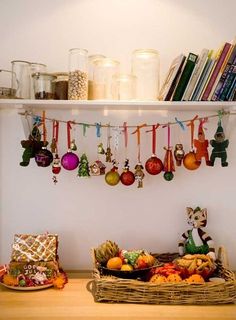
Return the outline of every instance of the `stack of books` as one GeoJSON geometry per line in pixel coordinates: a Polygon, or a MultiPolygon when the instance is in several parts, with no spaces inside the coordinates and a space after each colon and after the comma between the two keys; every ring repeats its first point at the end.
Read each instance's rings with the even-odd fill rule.
{"type": "Polygon", "coordinates": [[[162,101],[236,101],[236,42],[233,43],[225,42],[219,50],[215,51],[204,48],[199,55],[194,53],[190,52],[187,57],[183,54],[181,54],[174,59],[169,69],[166,77],[160,91],[158,99],[162,101]]]}

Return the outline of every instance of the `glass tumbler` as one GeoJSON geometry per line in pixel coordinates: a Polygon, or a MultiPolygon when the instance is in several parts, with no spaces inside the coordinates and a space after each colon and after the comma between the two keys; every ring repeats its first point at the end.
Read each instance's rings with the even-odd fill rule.
{"type": "Polygon", "coordinates": [[[16,97],[16,90],[18,85],[17,82],[16,75],[9,70],[0,69],[0,98],[3,99],[11,99],[16,97]]]}
{"type": "Polygon", "coordinates": [[[88,58],[88,98],[89,100],[93,100],[94,98],[93,90],[94,82],[94,63],[100,59],[105,58],[105,56],[101,54],[93,54],[95,55],[90,55],[88,58]]]}
{"type": "Polygon", "coordinates": [[[44,99],[42,100],[50,99],[48,100],[54,99],[54,87],[53,82],[56,78],[56,76],[52,74],[48,73],[41,73],[37,72],[32,75],[34,83],[34,89],[35,99],[44,99]]]}
{"type": "Polygon", "coordinates": [[[74,48],[69,50],[69,68],[68,91],[68,99],[73,100],[86,100],[88,97],[88,52],[86,49],[74,48]]]}
{"type": "MultiPolygon", "coordinates": [[[[11,60],[12,68],[12,73],[13,79],[16,75],[16,78],[18,82],[18,87],[16,91],[16,97],[19,98],[26,99],[30,99],[30,93],[31,79],[30,66],[30,62],[21,60],[13,60],[12,62],[11,60]]],[[[13,80],[12,82],[14,82],[14,79],[13,80]]]]}
{"type": "Polygon", "coordinates": [[[159,62],[159,54],[157,50],[151,49],[138,49],[133,52],[132,57],[132,71],[131,73],[137,77],[137,99],[144,100],[157,100],[158,95],[159,91],[159,75],[160,71],[159,62]]]}
{"type": "Polygon", "coordinates": [[[113,99],[118,100],[132,100],[136,99],[136,88],[137,80],[136,76],[129,74],[119,74],[121,75],[117,75],[113,76],[112,89],[113,99]]]}
{"type": "Polygon", "coordinates": [[[33,77],[31,76],[35,73],[40,72],[46,72],[47,70],[47,66],[44,64],[35,62],[31,62],[30,65],[30,98],[33,99],[35,98],[34,91],[33,77]]]}
{"type": "Polygon", "coordinates": [[[109,58],[104,58],[98,60],[94,62],[94,66],[93,93],[94,99],[100,99],[111,100],[113,99],[113,95],[112,88],[113,77],[119,74],[120,62],[109,58]]]}

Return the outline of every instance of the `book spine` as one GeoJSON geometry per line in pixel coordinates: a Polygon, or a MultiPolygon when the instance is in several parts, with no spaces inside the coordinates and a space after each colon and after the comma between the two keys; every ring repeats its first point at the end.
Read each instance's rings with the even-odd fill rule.
{"type": "Polygon", "coordinates": [[[207,100],[210,93],[215,82],[219,72],[226,57],[229,50],[230,50],[231,44],[229,43],[225,43],[225,44],[217,62],[211,76],[204,92],[201,99],[202,101],[206,101],[207,100]]]}
{"type": "Polygon", "coordinates": [[[181,75],[175,91],[173,97],[173,101],[181,101],[182,98],[186,87],[188,83],[194,68],[198,57],[198,55],[191,53],[190,53],[186,62],[186,64],[181,75]]]}
{"type": "Polygon", "coordinates": [[[197,82],[198,81],[203,70],[207,61],[208,53],[209,55],[209,50],[207,49],[203,49],[198,61],[195,67],[191,77],[189,81],[189,83],[185,91],[183,98],[183,100],[187,101],[191,99],[191,96],[196,86],[197,82]]]}
{"type": "Polygon", "coordinates": [[[184,56],[180,66],[173,81],[169,90],[165,98],[164,97],[164,101],[170,101],[172,97],[174,91],[178,82],[180,76],[186,59],[186,57],[184,56]]]}
{"type": "Polygon", "coordinates": [[[230,69],[224,82],[221,94],[220,93],[219,99],[220,101],[224,101],[225,100],[232,83],[233,83],[234,79],[236,75],[236,66],[234,65],[233,64],[230,68],[230,69]]]}
{"type": "Polygon", "coordinates": [[[225,80],[231,66],[231,65],[236,63],[236,45],[235,45],[227,62],[222,74],[218,83],[212,96],[211,100],[213,101],[217,101],[219,97],[222,90],[221,90],[223,86],[225,80]]]}
{"type": "Polygon", "coordinates": [[[236,87],[236,76],[235,76],[230,87],[225,99],[225,101],[231,101],[232,99],[233,94],[236,87]]]}

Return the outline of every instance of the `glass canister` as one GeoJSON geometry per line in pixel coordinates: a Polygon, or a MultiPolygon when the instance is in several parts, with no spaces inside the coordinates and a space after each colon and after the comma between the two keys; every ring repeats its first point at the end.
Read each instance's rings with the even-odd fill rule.
{"type": "Polygon", "coordinates": [[[86,49],[74,48],[69,50],[69,67],[68,90],[68,99],[73,100],[86,100],[88,97],[88,52],[86,49]]]}
{"type": "Polygon", "coordinates": [[[93,54],[95,55],[90,55],[88,58],[88,98],[89,100],[93,100],[94,98],[93,92],[94,78],[94,63],[98,60],[104,58],[105,58],[105,56],[101,54],[93,54]]]}
{"type": "Polygon", "coordinates": [[[112,85],[113,77],[119,74],[120,65],[120,61],[114,60],[110,58],[103,58],[94,62],[94,75],[93,82],[94,80],[93,87],[93,93],[94,99],[100,99],[111,100],[115,98],[113,98],[112,85]]]}
{"type": "Polygon", "coordinates": [[[113,99],[120,100],[132,100],[136,99],[136,93],[137,77],[133,75],[129,74],[119,74],[121,75],[117,75],[113,76],[112,89],[113,99]]]}
{"type": "Polygon", "coordinates": [[[57,77],[53,74],[47,73],[41,73],[37,72],[32,75],[34,84],[34,89],[35,99],[45,99],[43,100],[50,99],[54,99],[54,87],[53,82],[56,78],[57,77]]]}
{"type": "Polygon", "coordinates": [[[160,75],[159,58],[159,54],[157,50],[151,49],[138,49],[133,52],[132,57],[132,74],[137,77],[137,99],[144,100],[157,100],[158,95],[159,91],[159,79],[160,75]]]}
{"type": "Polygon", "coordinates": [[[11,99],[16,98],[16,92],[18,85],[16,77],[16,75],[9,70],[0,69],[0,99],[11,99]]]}
{"type": "Polygon", "coordinates": [[[33,81],[34,83],[32,76],[34,73],[41,72],[46,72],[47,70],[47,66],[44,64],[36,62],[30,62],[30,98],[33,99],[35,98],[34,90],[34,86],[33,81]]]}
{"type": "MultiPolygon", "coordinates": [[[[31,75],[30,68],[30,62],[21,60],[13,60],[12,62],[11,60],[12,68],[12,76],[15,77],[15,75],[18,82],[18,87],[16,91],[16,96],[17,98],[28,99],[30,98],[31,75]]],[[[11,82],[14,82],[14,78],[13,81],[11,82]]]]}
{"type": "Polygon", "coordinates": [[[68,100],[68,73],[64,72],[58,72],[53,74],[57,77],[55,78],[57,79],[53,80],[54,86],[54,99],[57,100],[68,100]]]}

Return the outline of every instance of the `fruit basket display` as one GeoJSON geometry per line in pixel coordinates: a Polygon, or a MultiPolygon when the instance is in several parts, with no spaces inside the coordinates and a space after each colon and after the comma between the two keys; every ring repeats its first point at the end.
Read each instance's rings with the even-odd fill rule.
{"type": "MultiPolygon", "coordinates": [[[[236,300],[236,283],[235,274],[231,271],[227,269],[225,263],[218,257],[214,265],[214,271],[212,270],[207,274],[205,280],[200,274],[188,275],[188,278],[181,282],[180,271],[172,261],[169,263],[163,263],[163,267],[154,267],[149,274],[153,281],[142,281],[139,279],[126,279],[119,276],[121,271],[117,273],[117,276],[110,274],[106,275],[102,272],[96,257],[96,250],[92,249],[92,254],[94,265],[93,275],[94,283],[94,290],[93,290],[95,301],[100,302],[133,303],[156,304],[195,304],[204,305],[234,303],[236,300]],[[156,281],[157,276],[154,271],[160,269],[165,269],[172,274],[167,277],[161,275],[162,281],[156,281]],[[171,279],[169,283],[167,279],[171,279]]],[[[152,254],[161,260],[162,254],[152,254]]],[[[169,254],[169,258],[174,258],[176,259],[176,254],[169,254]]],[[[163,254],[165,262],[167,262],[167,254],[163,254]]],[[[207,262],[202,259],[201,265],[207,262]]]]}

